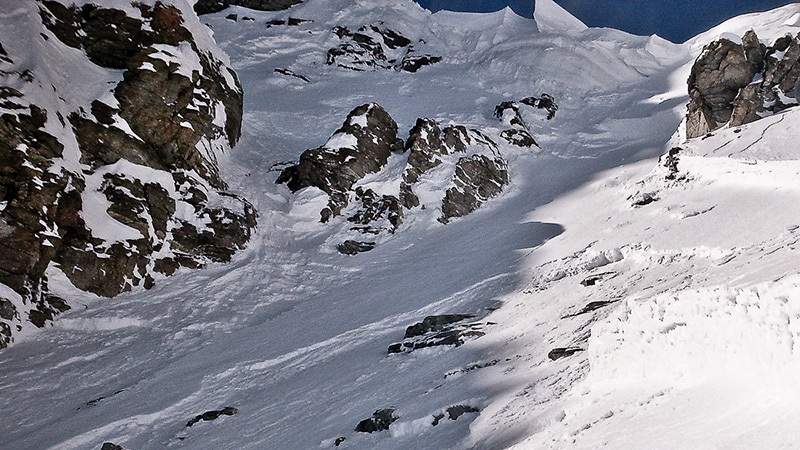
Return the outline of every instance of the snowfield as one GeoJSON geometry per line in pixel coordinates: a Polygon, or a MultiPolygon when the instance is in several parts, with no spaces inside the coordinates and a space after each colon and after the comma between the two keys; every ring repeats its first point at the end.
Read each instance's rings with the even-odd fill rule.
{"type": "MultiPolygon", "coordinates": [[[[74,306],[49,328],[29,333],[0,355],[0,449],[98,449],[109,440],[128,449],[444,449],[772,449],[800,447],[795,421],[800,413],[800,253],[800,111],[796,107],[754,123],[686,142],[681,131],[689,69],[705,42],[753,28],[765,42],[800,31],[800,4],[734,19],[682,45],[607,29],[589,29],[550,0],[537,0],[535,20],[521,18],[508,9],[492,14],[430,13],[408,0],[311,0],[282,12],[266,13],[237,8],[202,17],[236,69],[245,91],[244,137],[223,163],[223,177],[259,209],[259,228],[250,245],[229,264],[182,271],[152,287],[105,300],[78,291],[54,270],[49,283],[74,306]],[[346,225],[343,218],[318,223],[327,195],[312,187],[293,193],[274,182],[282,163],[296,160],[303,150],[324,145],[354,107],[373,101],[383,106],[397,122],[403,139],[420,116],[478,129],[493,136],[504,126],[492,113],[497,103],[548,93],[560,107],[554,119],[528,121],[540,148],[524,149],[503,143],[498,150],[509,162],[510,186],[475,212],[443,226],[432,208],[410,212],[402,226],[370,252],[349,257],[332,250],[346,225]],[[414,73],[386,70],[357,72],[325,64],[327,50],[337,44],[333,26],[359,27],[380,22],[415,42],[418,50],[443,59],[414,73]],[[456,347],[433,347],[388,355],[387,346],[402,341],[406,327],[434,314],[469,314],[484,335],[456,347]],[[355,426],[385,408],[398,417],[385,432],[359,433],[355,426]],[[227,407],[238,412],[186,426],[195,416],[227,407]],[[677,146],[677,174],[670,179],[663,155],[677,146]],[[264,24],[291,17],[309,20],[294,26],[264,24]]],[[[384,170],[362,181],[366,187],[391,190],[404,161],[390,161],[384,170]]],[[[441,185],[431,180],[427,194],[436,194],[441,185]]]]}

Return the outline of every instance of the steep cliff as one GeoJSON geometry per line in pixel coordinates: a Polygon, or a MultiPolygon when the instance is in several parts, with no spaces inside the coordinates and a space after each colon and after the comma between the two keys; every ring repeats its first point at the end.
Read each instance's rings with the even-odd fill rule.
{"type": "Polygon", "coordinates": [[[52,1],[29,2],[14,0],[7,6],[12,15],[0,29],[0,266],[0,348],[13,341],[13,334],[31,324],[41,327],[56,314],[69,308],[69,301],[48,287],[48,279],[61,273],[77,288],[103,296],[113,296],[137,286],[151,287],[158,278],[174,273],[180,267],[199,267],[210,261],[226,261],[248,241],[257,213],[245,199],[228,192],[217,163],[239,138],[242,114],[242,90],[225,57],[187,4],[179,1],[107,2],[102,6],[52,1]]]}

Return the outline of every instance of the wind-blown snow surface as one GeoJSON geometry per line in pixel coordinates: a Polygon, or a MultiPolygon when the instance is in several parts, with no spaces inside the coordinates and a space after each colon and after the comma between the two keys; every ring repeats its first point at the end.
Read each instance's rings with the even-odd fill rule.
{"type": "MultiPolygon", "coordinates": [[[[151,289],[101,300],[70,291],[75,307],[49,328],[4,351],[0,360],[1,448],[98,448],[107,440],[130,448],[208,448],[301,449],[333,447],[339,437],[343,448],[599,448],[796,448],[793,422],[799,411],[795,344],[800,316],[797,259],[800,158],[791,145],[800,139],[800,113],[793,109],[736,130],[724,129],[708,139],[683,143],[677,130],[684,110],[687,68],[700,48],[605,29],[563,28],[571,22],[558,8],[542,8],[535,24],[506,10],[493,14],[428,13],[409,1],[309,1],[286,12],[265,14],[236,8],[204,18],[240,75],[246,94],[244,135],[224,174],[261,212],[258,236],[231,264],[182,272],[151,289]],[[375,100],[407,131],[419,116],[485,129],[500,126],[491,113],[497,103],[543,93],[553,94],[560,107],[556,119],[531,126],[542,150],[508,153],[511,186],[470,216],[442,226],[433,215],[414,214],[395,234],[372,251],[352,258],[330,252],[326,242],[335,229],[317,222],[321,197],[311,189],[292,194],[274,182],[273,164],[297,158],[302,150],[323,144],[353,107],[375,100]],[[355,28],[381,20],[444,59],[414,74],[386,71],[359,73],[324,65],[335,24],[355,28]],[[405,327],[430,314],[475,313],[488,334],[461,346],[387,356],[387,345],[401,341],[405,327]],[[355,425],[379,409],[392,407],[399,418],[386,432],[354,433],[355,425]],[[681,146],[678,181],[668,181],[656,158],[673,146],[681,146]],[[456,404],[481,409],[432,426],[433,416],[456,404]],[[196,415],[230,406],[239,413],[185,427],[196,415]],[[295,27],[265,27],[266,21],[290,17],[314,20],[295,27]],[[547,353],[557,347],[587,350],[552,362],[547,353]],[[659,200],[640,207],[631,206],[645,194],[659,200]],[[612,303],[579,315],[590,301],[612,303]],[[287,68],[310,82],[273,72],[287,68]],[[237,12],[237,23],[224,17],[237,12]]],[[[800,5],[767,13],[779,19],[755,23],[759,37],[798,31],[791,22],[800,5]]]]}

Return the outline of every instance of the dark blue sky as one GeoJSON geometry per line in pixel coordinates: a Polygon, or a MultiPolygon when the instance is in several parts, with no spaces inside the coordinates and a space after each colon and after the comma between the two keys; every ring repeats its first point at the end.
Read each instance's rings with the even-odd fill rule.
{"type": "MultiPolygon", "coordinates": [[[[789,0],[599,0],[557,0],[555,1],[589,26],[611,27],[641,35],[657,34],[674,42],[682,42],[720,23],[728,18],[745,13],[768,10],[794,2],[789,0]]],[[[496,11],[510,5],[520,16],[531,17],[534,7],[534,0],[415,0],[424,7],[433,10],[446,9],[463,11],[484,12],[496,11]]]]}

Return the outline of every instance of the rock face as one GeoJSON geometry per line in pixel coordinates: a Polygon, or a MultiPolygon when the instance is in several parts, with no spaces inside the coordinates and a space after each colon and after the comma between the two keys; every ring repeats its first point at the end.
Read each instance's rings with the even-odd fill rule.
{"type": "Polygon", "coordinates": [[[192,12],[168,2],[132,3],[126,11],[93,5],[69,6],[53,1],[26,4],[28,23],[19,25],[17,32],[30,34],[35,48],[0,48],[0,280],[0,348],[12,341],[12,334],[30,323],[40,327],[68,307],[68,302],[49,291],[47,271],[61,270],[75,287],[103,296],[112,296],[137,286],[151,287],[158,277],[172,274],[179,266],[199,267],[208,261],[225,261],[246,244],[255,225],[256,212],[245,199],[225,191],[226,185],[218,173],[217,158],[238,141],[242,114],[242,94],[237,78],[192,12]],[[65,77],[51,74],[79,69],[109,88],[92,95],[76,93],[65,77]],[[68,61],[49,59],[32,65],[28,60],[36,53],[70,55],[68,61]]]}
{"type": "Polygon", "coordinates": [[[449,222],[452,218],[464,216],[474,211],[489,199],[498,195],[509,180],[506,161],[499,157],[490,158],[484,155],[474,155],[476,156],[461,158],[457,163],[454,181],[455,186],[447,190],[445,197],[442,203],[442,215],[439,220],[444,223],[449,222]]]}
{"type": "Polygon", "coordinates": [[[411,40],[398,32],[380,25],[364,25],[354,32],[346,27],[335,27],[331,32],[339,39],[340,44],[328,51],[326,63],[348,69],[359,71],[386,69],[411,72],[416,72],[424,66],[441,62],[442,57],[417,53],[411,40]]]}
{"type": "Polygon", "coordinates": [[[404,207],[409,209],[419,206],[419,198],[413,193],[413,186],[419,179],[421,175],[441,164],[444,156],[459,153],[465,153],[468,145],[472,143],[466,128],[462,126],[449,126],[442,130],[436,122],[430,119],[418,119],[415,125],[411,130],[406,145],[406,149],[409,154],[400,189],[400,202],[404,207]]]}
{"type": "Polygon", "coordinates": [[[703,136],[722,125],[739,126],[780,111],[796,103],[796,85],[800,71],[800,43],[797,37],[785,36],[779,39],[770,47],[760,42],[755,32],[751,30],[744,35],[740,44],[724,39],[708,44],[693,65],[688,83],[690,102],[688,106],[686,132],[688,139],[703,136]]]}

